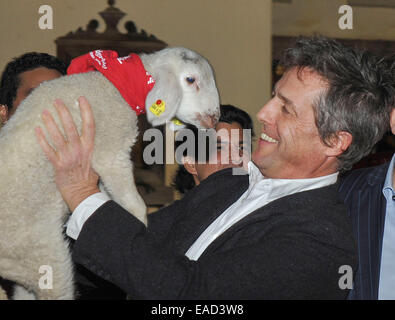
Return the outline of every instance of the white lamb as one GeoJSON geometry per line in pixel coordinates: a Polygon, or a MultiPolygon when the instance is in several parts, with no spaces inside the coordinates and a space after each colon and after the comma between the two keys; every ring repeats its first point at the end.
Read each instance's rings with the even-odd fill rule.
{"type": "MultiPolygon", "coordinates": [[[[88,72],[64,77],[44,83],[32,92],[19,107],[11,119],[0,131],[0,192],[1,196],[0,209],[0,276],[16,282],[34,294],[39,299],[74,299],[73,266],[69,252],[68,243],[63,234],[63,226],[67,218],[68,209],[55,185],[53,170],[41,149],[34,134],[34,128],[42,125],[41,114],[44,109],[50,110],[61,129],[53,103],[58,97],[68,106],[79,131],[81,127],[81,119],[77,101],[78,97],[85,96],[92,106],[96,124],[95,148],[92,163],[93,169],[101,176],[101,183],[114,200],[146,224],[146,207],[135,186],[133,175],[133,166],[130,160],[130,151],[138,135],[136,114],[127,104],[117,89],[100,72],[88,72]],[[40,289],[39,280],[43,276],[41,266],[50,266],[52,271],[52,289],[40,289]]],[[[195,52],[182,48],[168,48],[152,54],[139,55],[145,68],[155,79],[155,85],[146,98],[147,118],[155,126],[169,121],[174,117],[200,127],[212,127],[219,118],[219,98],[212,70],[207,61],[195,52]],[[166,109],[160,116],[149,112],[149,107],[159,99],[166,101],[166,109]]]]}

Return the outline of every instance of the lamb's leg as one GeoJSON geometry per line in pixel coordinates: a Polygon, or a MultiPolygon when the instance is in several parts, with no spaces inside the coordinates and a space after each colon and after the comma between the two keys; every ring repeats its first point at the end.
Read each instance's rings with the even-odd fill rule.
{"type": "Polygon", "coordinates": [[[136,187],[133,174],[133,166],[130,160],[129,148],[124,148],[128,150],[123,150],[115,152],[114,150],[108,150],[107,157],[93,164],[94,170],[98,173],[105,188],[112,198],[115,201],[145,224],[147,223],[146,206],[136,187]]]}
{"type": "Polygon", "coordinates": [[[33,292],[31,292],[27,290],[23,287],[19,285],[15,285],[13,289],[14,292],[13,293],[12,300],[36,300],[36,297],[33,292]]]}
{"type": "Polygon", "coordinates": [[[23,254],[23,261],[20,256],[12,257],[0,257],[0,272],[1,276],[12,281],[16,282],[30,292],[33,292],[38,299],[42,300],[73,299],[74,294],[73,273],[73,267],[67,243],[63,237],[61,226],[56,229],[55,227],[48,227],[52,224],[50,222],[47,228],[41,228],[40,237],[32,235],[30,243],[27,243],[21,254],[23,254]]]}
{"type": "Polygon", "coordinates": [[[40,265],[38,287],[36,291],[38,299],[45,299],[70,300],[74,298],[73,267],[73,265],[69,251],[68,244],[64,238],[61,231],[52,235],[52,244],[47,247],[48,251],[46,257],[47,257],[46,261],[42,261],[40,265]]]}

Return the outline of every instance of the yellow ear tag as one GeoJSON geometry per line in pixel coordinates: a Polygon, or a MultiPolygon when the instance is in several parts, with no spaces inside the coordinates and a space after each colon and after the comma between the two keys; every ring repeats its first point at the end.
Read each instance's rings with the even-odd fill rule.
{"type": "Polygon", "coordinates": [[[181,126],[185,124],[182,122],[177,118],[173,118],[171,121],[176,125],[177,125],[181,126]]]}
{"type": "Polygon", "coordinates": [[[165,110],[165,102],[162,100],[157,100],[156,103],[155,103],[150,107],[150,111],[157,116],[160,116],[165,110]]]}

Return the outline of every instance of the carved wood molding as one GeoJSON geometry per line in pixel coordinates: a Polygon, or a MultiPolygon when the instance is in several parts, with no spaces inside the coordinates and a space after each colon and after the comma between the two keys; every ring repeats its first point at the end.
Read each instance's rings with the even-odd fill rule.
{"type": "Polygon", "coordinates": [[[96,49],[112,49],[117,51],[120,56],[128,55],[131,52],[139,53],[144,52],[148,53],[162,49],[168,45],[165,42],[156,38],[153,34],[149,34],[142,28],[139,32],[134,22],[130,20],[125,23],[126,33],[121,33],[117,27],[119,22],[126,14],[114,6],[115,0],[108,0],[109,7],[105,10],[99,13],[104,20],[105,24],[105,32],[96,32],[99,25],[98,20],[94,19],[90,20],[85,30],[80,26],[76,31],[72,31],[67,34],[56,39],[55,42],[57,46],[57,54],[60,59],[67,63],[76,57],[96,49]]]}

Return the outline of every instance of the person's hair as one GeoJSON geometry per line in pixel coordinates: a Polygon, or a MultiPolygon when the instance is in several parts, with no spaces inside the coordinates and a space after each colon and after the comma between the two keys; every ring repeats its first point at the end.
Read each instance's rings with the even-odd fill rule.
{"type": "Polygon", "coordinates": [[[8,110],[12,110],[14,100],[16,97],[18,89],[20,85],[20,80],[19,75],[24,72],[33,70],[37,68],[44,67],[50,69],[54,69],[64,75],[66,74],[67,68],[66,64],[57,58],[45,53],[29,52],[18,57],[9,62],[2,73],[0,84],[0,104],[7,106],[8,110]]]}
{"type": "MultiPolygon", "coordinates": [[[[240,124],[241,128],[251,130],[251,137],[254,137],[253,124],[252,120],[248,113],[232,105],[220,105],[220,115],[219,122],[229,123],[230,124],[234,122],[240,124]]],[[[195,183],[192,175],[187,171],[183,165],[179,165],[175,175],[173,179],[172,186],[179,192],[183,194],[195,187],[195,183]]],[[[199,130],[195,127],[191,125],[187,125],[185,129],[190,130],[194,136],[195,146],[194,160],[198,162],[199,151],[201,146],[200,142],[198,138],[198,134],[199,130]]],[[[208,161],[209,155],[209,149],[208,136],[204,145],[206,146],[206,161],[208,161]]],[[[176,149],[187,140],[185,136],[184,139],[180,141],[175,141],[175,147],[176,149]]],[[[186,156],[186,151],[185,149],[183,156],[186,156]]]]}
{"type": "Polygon", "coordinates": [[[230,124],[234,122],[239,123],[242,129],[247,129],[251,130],[251,137],[254,137],[253,123],[251,118],[248,113],[232,105],[221,105],[220,108],[221,113],[220,114],[219,122],[222,122],[230,124]]]}
{"type": "Polygon", "coordinates": [[[352,142],[348,149],[337,158],[339,172],[351,169],[352,165],[368,154],[389,128],[389,113],[394,104],[394,74],[395,66],[393,58],[380,59],[365,51],[345,46],[334,40],[319,36],[308,38],[299,38],[293,47],[285,51],[282,63],[286,72],[293,68],[298,68],[298,72],[305,69],[314,71],[328,83],[328,87],[313,105],[316,124],[322,141],[329,146],[341,130],[352,134],[352,142]]]}

